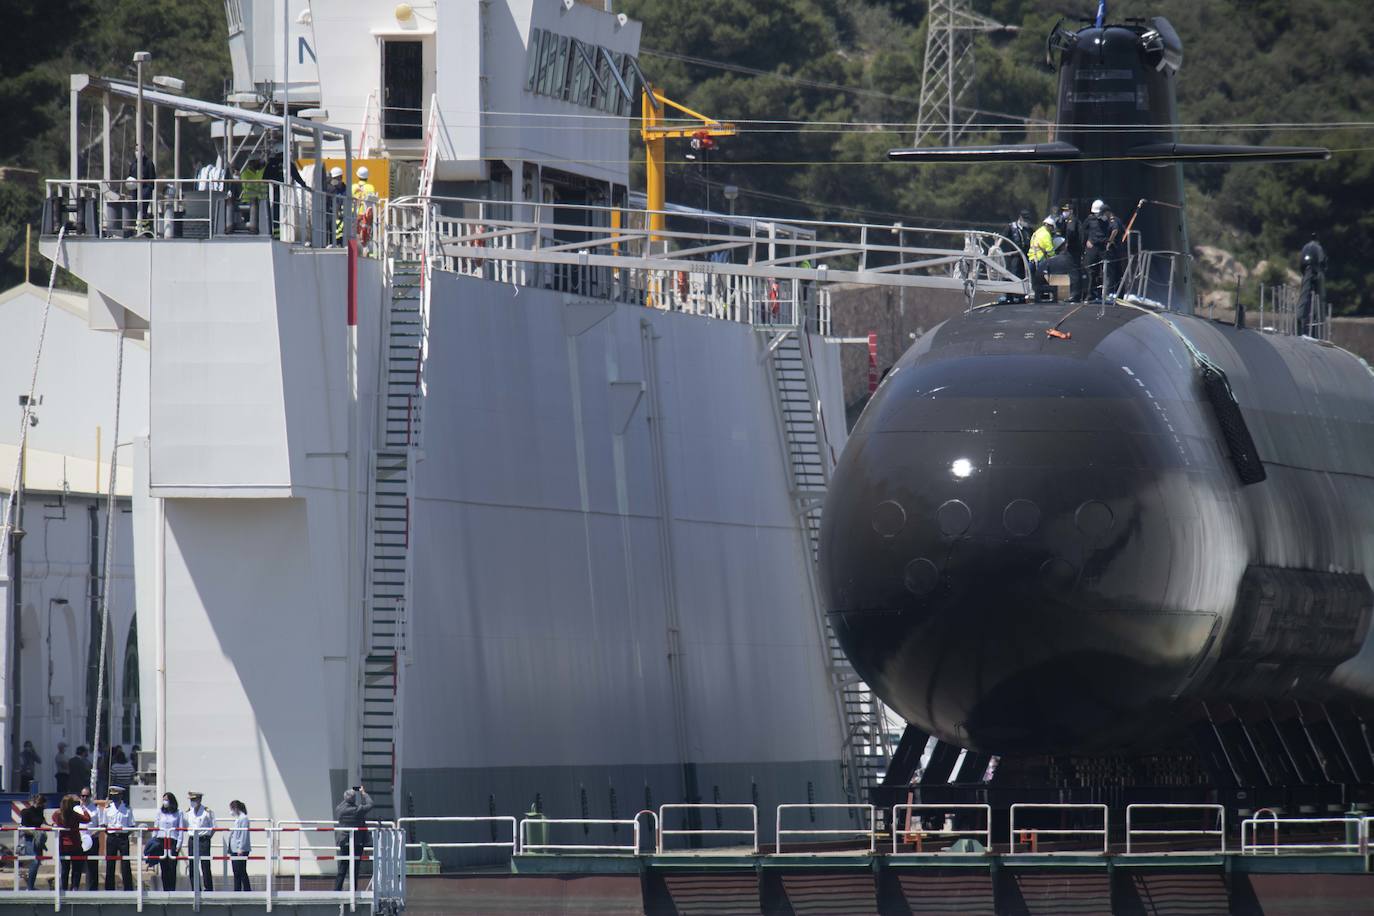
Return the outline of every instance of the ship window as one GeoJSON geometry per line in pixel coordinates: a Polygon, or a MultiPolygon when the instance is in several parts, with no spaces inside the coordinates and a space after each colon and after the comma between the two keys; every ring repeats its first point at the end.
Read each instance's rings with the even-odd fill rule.
{"type": "Polygon", "coordinates": [[[545,32],[541,46],[541,59],[539,85],[539,94],[549,95],[552,81],[552,74],[553,64],[556,58],[559,36],[549,32],[545,32]]]}
{"type": "Polygon", "coordinates": [[[532,28],[527,52],[526,90],[539,94],[625,117],[631,113],[636,93],[644,81],[636,59],[629,55],[545,30],[532,28]]]}
{"type": "Polygon", "coordinates": [[[560,36],[558,52],[554,65],[549,95],[561,99],[566,97],[566,76],[568,68],[570,39],[566,36],[560,36]]]}
{"type": "Polygon", "coordinates": [[[422,135],[423,95],[423,44],[417,41],[388,41],[382,43],[383,104],[382,113],[382,135],[384,139],[420,139],[422,135]]]}
{"type": "Polygon", "coordinates": [[[539,70],[537,49],[539,48],[543,29],[532,29],[529,43],[529,53],[527,53],[527,72],[526,91],[534,91],[539,70]]]}

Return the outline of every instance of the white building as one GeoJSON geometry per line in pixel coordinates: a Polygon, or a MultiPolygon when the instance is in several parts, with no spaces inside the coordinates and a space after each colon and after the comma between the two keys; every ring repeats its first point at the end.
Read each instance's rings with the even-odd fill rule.
{"type": "MultiPolygon", "coordinates": [[[[69,754],[90,741],[99,661],[100,571],[104,561],[109,464],[115,433],[115,337],[89,328],[86,295],[54,291],[35,389],[37,424],[29,428],[23,502],[22,575],[10,579],[8,562],[0,574],[0,599],[20,646],[17,660],[8,650],[0,659],[4,688],[5,786],[13,790],[13,750],[31,739],[42,761],[37,773],[40,787],[52,790],[56,744],[66,741],[69,754]],[[18,620],[13,620],[16,593],[19,605],[18,620]]],[[[132,457],[129,448],[117,449],[115,549],[109,605],[105,715],[101,745],[139,743],[143,709],[139,675],[139,637],[134,621],[133,546],[131,524],[132,457]]],[[[46,290],[24,283],[0,295],[0,340],[5,340],[6,358],[0,362],[0,402],[11,408],[0,415],[0,499],[14,486],[22,410],[17,399],[28,392],[42,326],[46,290]]],[[[127,443],[147,428],[148,346],[142,340],[125,340],[120,436],[127,443]]]]}

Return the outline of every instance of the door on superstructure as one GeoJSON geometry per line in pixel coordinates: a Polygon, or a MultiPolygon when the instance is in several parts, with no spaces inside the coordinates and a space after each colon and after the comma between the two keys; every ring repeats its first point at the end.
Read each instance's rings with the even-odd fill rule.
{"type": "Polygon", "coordinates": [[[413,40],[383,40],[382,45],[382,133],[383,139],[422,139],[423,114],[423,42],[413,40]]]}

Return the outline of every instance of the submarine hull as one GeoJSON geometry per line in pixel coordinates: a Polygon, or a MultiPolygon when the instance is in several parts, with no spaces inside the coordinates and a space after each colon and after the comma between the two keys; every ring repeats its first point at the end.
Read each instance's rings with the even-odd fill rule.
{"type": "Polygon", "coordinates": [[[1160,746],[1179,734],[1185,711],[1205,702],[1293,699],[1369,701],[1374,695],[1374,656],[1367,641],[1373,597],[1367,579],[1374,548],[1374,377],[1357,357],[1309,339],[1282,337],[1133,306],[1069,307],[1028,304],[976,309],[925,334],[896,364],[864,412],[836,468],[824,514],[820,559],[828,612],[842,646],[864,680],[904,718],[952,744],[995,754],[1098,753],[1160,746]],[[1236,425],[1244,426],[1265,479],[1246,485],[1256,469],[1237,462],[1236,425]],[[1233,400],[1221,403],[1202,366],[1223,374],[1233,400]]]}

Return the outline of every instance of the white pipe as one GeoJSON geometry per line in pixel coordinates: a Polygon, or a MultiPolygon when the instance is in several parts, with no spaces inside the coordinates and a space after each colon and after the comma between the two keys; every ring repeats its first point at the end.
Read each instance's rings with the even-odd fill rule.
{"type": "Polygon", "coordinates": [[[156,529],[154,559],[154,610],[156,653],[155,717],[156,721],[156,787],[159,800],[166,790],[167,744],[166,637],[166,566],[165,562],[166,542],[165,501],[161,498],[156,498],[156,529]]]}

